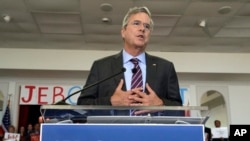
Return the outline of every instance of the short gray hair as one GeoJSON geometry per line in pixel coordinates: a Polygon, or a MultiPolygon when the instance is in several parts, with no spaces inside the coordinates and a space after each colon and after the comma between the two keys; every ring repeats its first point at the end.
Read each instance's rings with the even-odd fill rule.
{"type": "Polygon", "coordinates": [[[123,28],[125,28],[126,27],[128,23],[128,19],[129,19],[131,15],[136,14],[142,12],[147,14],[150,18],[150,25],[151,29],[149,30],[153,30],[153,25],[154,25],[151,15],[151,13],[147,7],[143,6],[144,7],[136,7],[130,8],[126,15],[125,16],[123,20],[122,27],[123,28]]]}

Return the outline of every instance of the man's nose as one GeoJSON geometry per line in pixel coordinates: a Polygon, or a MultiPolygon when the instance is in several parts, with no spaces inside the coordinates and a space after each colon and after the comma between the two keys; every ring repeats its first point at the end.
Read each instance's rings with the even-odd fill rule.
{"type": "Polygon", "coordinates": [[[140,24],[140,26],[139,26],[141,31],[143,31],[143,33],[146,29],[145,25],[144,24],[140,24]]]}

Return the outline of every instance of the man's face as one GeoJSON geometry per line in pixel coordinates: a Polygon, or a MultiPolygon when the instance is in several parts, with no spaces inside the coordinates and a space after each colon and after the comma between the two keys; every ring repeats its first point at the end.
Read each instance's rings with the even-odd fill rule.
{"type": "Polygon", "coordinates": [[[141,50],[145,50],[147,44],[149,40],[151,29],[150,24],[150,20],[149,16],[145,13],[136,13],[138,14],[131,15],[128,21],[126,28],[123,28],[121,31],[122,36],[125,42],[125,48],[138,48],[141,50]]]}
{"type": "Polygon", "coordinates": [[[220,127],[221,125],[219,121],[215,121],[215,127],[220,127]]]}

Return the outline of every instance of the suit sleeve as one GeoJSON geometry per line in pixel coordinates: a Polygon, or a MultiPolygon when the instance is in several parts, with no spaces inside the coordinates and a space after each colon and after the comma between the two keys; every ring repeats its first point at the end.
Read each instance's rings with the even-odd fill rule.
{"type": "Polygon", "coordinates": [[[162,98],[164,105],[169,106],[182,106],[182,102],[180,94],[179,85],[177,74],[174,67],[173,63],[171,63],[168,71],[169,73],[167,79],[168,79],[167,86],[167,91],[164,98],[162,98]]]}

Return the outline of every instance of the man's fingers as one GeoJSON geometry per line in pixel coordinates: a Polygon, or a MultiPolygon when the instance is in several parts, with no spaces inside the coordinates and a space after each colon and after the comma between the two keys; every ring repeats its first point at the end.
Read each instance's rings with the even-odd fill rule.
{"type": "MultiPolygon", "coordinates": [[[[136,96],[133,96],[129,98],[132,99],[138,103],[142,103],[143,102],[143,98],[141,97],[136,96]]],[[[131,105],[134,106],[141,106],[141,104],[139,105],[131,105]]]]}

